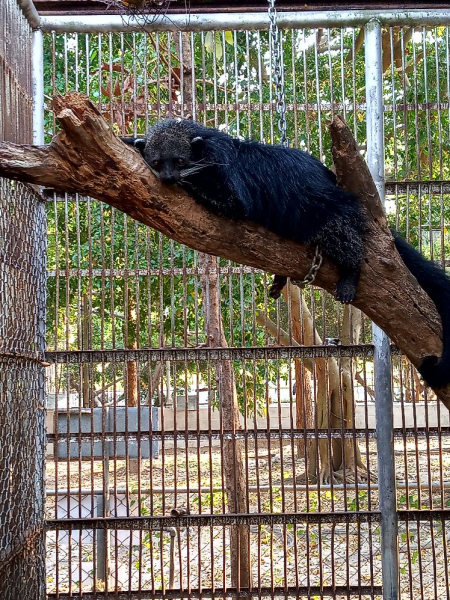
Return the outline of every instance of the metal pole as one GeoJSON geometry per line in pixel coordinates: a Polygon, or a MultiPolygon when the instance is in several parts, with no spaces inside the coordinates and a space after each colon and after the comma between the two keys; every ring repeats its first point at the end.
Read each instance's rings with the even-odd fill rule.
{"type": "MultiPolygon", "coordinates": [[[[109,547],[110,531],[103,529],[97,529],[96,532],[97,538],[96,542],[97,556],[97,568],[96,573],[97,579],[106,584],[107,579],[109,576],[109,547]]],[[[96,495],[97,503],[97,517],[105,517],[110,516],[106,508],[109,501],[109,493],[107,498],[103,491],[96,495]]],[[[131,531],[131,536],[134,534],[131,531]]]]}
{"type": "MultiPolygon", "coordinates": [[[[203,14],[179,14],[161,15],[156,19],[131,16],[124,18],[119,15],[57,16],[40,17],[41,28],[45,32],[76,32],[80,33],[161,31],[167,30],[174,31],[185,29],[190,31],[223,30],[245,30],[268,29],[270,23],[267,11],[254,13],[231,13],[203,14]]],[[[384,25],[444,25],[450,22],[450,8],[430,10],[389,10],[381,12],[374,10],[326,11],[288,11],[279,13],[277,21],[279,29],[290,29],[320,27],[358,27],[363,26],[372,19],[379,19],[384,25]]]]}
{"type": "Polygon", "coordinates": [[[38,29],[40,26],[40,18],[38,13],[34,5],[32,0],[17,0],[17,4],[21,9],[31,28],[34,29],[38,29]]]}
{"type": "Polygon", "coordinates": [[[32,32],[32,83],[33,105],[33,143],[36,145],[44,145],[44,94],[43,71],[43,35],[42,30],[38,29],[32,32]]]}
{"type": "MultiPolygon", "coordinates": [[[[381,516],[382,578],[384,600],[397,600],[399,575],[398,562],[398,519],[396,507],[396,490],[393,433],[393,398],[391,382],[391,356],[388,336],[374,323],[372,327],[374,346],[374,378],[378,463],[379,505],[381,516]]],[[[382,41],[380,20],[371,20],[365,27],[365,68],[367,115],[367,162],[382,202],[384,203],[385,182],[384,175],[383,89],[382,84],[382,41]]]]}
{"type": "MultiPolygon", "coordinates": [[[[18,0],[18,4],[21,8],[28,22],[33,29],[32,34],[31,76],[32,82],[33,114],[33,143],[41,146],[44,142],[44,90],[43,67],[43,34],[39,28],[39,17],[31,0],[18,0]]],[[[39,296],[38,301],[38,317],[37,330],[38,348],[40,356],[44,356],[46,333],[46,253],[47,238],[45,212],[45,202],[38,202],[36,208],[36,216],[42,217],[36,219],[36,225],[33,229],[35,235],[32,242],[41,272],[43,283],[36,292],[39,296]],[[44,239],[45,247],[41,246],[44,239]]],[[[41,366],[39,376],[40,407],[34,417],[38,422],[39,436],[36,437],[36,481],[37,501],[40,506],[40,521],[44,522],[45,491],[42,479],[44,475],[46,442],[45,435],[45,407],[46,403],[45,380],[45,369],[41,366]]],[[[42,561],[45,562],[45,533],[42,537],[42,561]]],[[[43,600],[46,596],[44,583],[42,581],[39,598],[43,600]]],[[[45,574],[45,565],[43,569],[45,574]]]]}

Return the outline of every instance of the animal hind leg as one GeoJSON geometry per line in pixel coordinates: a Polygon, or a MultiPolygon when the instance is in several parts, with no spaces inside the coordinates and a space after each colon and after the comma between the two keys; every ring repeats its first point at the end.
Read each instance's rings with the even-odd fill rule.
{"type": "Polygon", "coordinates": [[[269,296],[274,299],[278,299],[280,297],[281,293],[287,282],[287,278],[288,277],[275,275],[271,286],[269,290],[269,296]]]}
{"type": "MultiPolygon", "coordinates": [[[[359,268],[352,269],[340,266],[340,276],[336,288],[336,298],[343,303],[350,303],[355,299],[357,286],[359,279],[359,268]]],[[[269,290],[269,296],[274,299],[278,299],[287,282],[287,277],[275,275],[271,286],[269,290]]]]}
{"type": "Polygon", "coordinates": [[[324,251],[339,268],[340,272],[340,276],[336,286],[336,299],[345,304],[353,302],[355,298],[360,275],[360,270],[364,252],[362,234],[356,229],[351,228],[347,225],[339,222],[322,234],[319,242],[324,251]]]}

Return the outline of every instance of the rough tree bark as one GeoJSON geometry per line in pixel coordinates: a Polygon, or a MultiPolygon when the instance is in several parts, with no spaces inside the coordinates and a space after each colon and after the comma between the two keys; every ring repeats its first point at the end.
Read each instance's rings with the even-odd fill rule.
{"type": "MultiPolygon", "coordinates": [[[[203,310],[206,324],[207,344],[213,347],[228,347],[224,333],[220,305],[219,282],[217,267],[217,259],[211,255],[201,254],[199,258],[199,265],[204,271],[200,278],[202,291],[203,310]]],[[[243,441],[234,439],[224,439],[222,443],[222,464],[229,512],[234,514],[247,513],[249,509],[247,502],[247,483],[244,471],[243,456],[243,441]]],[[[216,376],[223,429],[234,432],[241,429],[236,387],[232,362],[228,360],[216,361],[216,376]]],[[[230,526],[230,557],[232,586],[239,588],[247,588],[251,586],[250,531],[247,525],[230,526]]]]}
{"type": "MultiPolygon", "coordinates": [[[[48,146],[31,146],[0,142],[0,176],[49,187],[64,192],[85,194],[105,202],[176,240],[200,251],[220,256],[273,273],[301,279],[310,267],[314,248],[283,239],[260,226],[244,221],[234,221],[220,217],[198,204],[179,188],[165,186],[151,174],[142,158],[118,139],[94,105],[82,94],[72,93],[54,100],[54,108],[62,130],[48,146]]],[[[417,367],[427,355],[442,355],[442,332],[441,321],[433,303],[404,265],[395,248],[373,181],[348,127],[342,119],[335,117],[331,125],[334,161],[341,184],[358,195],[370,216],[370,224],[366,242],[366,252],[355,305],[384,330],[392,340],[417,367]]],[[[330,292],[334,292],[338,271],[330,260],[325,260],[316,279],[316,284],[330,292]]],[[[435,392],[450,410],[450,386],[435,392]]]]}
{"type": "MultiPolygon", "coordinates": [[[[294,362],[296,389],[296,425],[297,429],[311,429],[314,425],[314,419],[313,396],[310,377],[306,373],[304,365],[301,360],[297,359],[294,362]]],[[[305,340],[304,321],[304,311],[302,310],[306,305],[298,287],[296,287],[289,280],[283,291],[283,296],[286,303],[288,302],[288,294],[290,294],[291,302],[291,313],[292,333],[294,340],[300,344],[309,345],[305,340]]],[[[305,456],[311,444],[307,440],[299,439],[297,442],[297,452],[299,457],[305,456]]]]}
{"type": "MultiPolygon", "coordinates": [[[[202,298],[205,321],[207,344],[214,347],[229,347],[224,333],[222,313],[220,304],[219,281],[216,257],[200,252],[199,259],[199,267],[204,271],[201,277],[202,298]]],[[[224,474],[228,508],[231,513],[248,513],[246,476],[244,475],[243,446],[242,440],[224,439],[222,445],[222,466],[224,474]]],[[[239,410],[232,361],[217,361],[215,365],[223,429],[233,431],[240,429],[239,410]]],[[[230,526],[230,547],[231,585],[237,588],[248,588],[251,584],[250,536],[248,526],[230,526]]],[[[194,95],[192,77],[192,55],[189,34],[181,33],[178,51],[180,65],[182,100],[182,116],[188,118],[192,116],[194,95]],[[186,105],[188,112],[183,111],[186,105]]]]}
{"type": "MultiPolygon", "coordinates": [[[[126,343],[126,347],[131,350],[138,349],[138,341],[136,315],[136,302],[134,292],[126,286],[127,308],[126,312],[127,316],[125,323],[126,343]]],[[[140,405],[138,385],[138,365],[137,361],[128,361],[126,364],[125,391],[126,405],[129,407],[136,407],[140,405]]]]}
{"type": "MultiPolygon", "coordinates": [[[[81,392],[80,396],[83,408],[89,408],[94,406],[93,401],[94,399],[92,393],[94,388],[92,374],[91,365],[86,363],[80,366],[80,380],[81,384],[80,388],[81,392]]],[[[80,331],[81,343],[80,345],[83,350],[87,350],[91,349],[91,335],[89,301],[88,295],[86,294],[82,297],[81,312],[81,333],[80,331]]]]}
{"type": "MultiPolygon", "coordinates": [[[[356,439],[347,439],[339,440],[333,439],[333,460],[339,459],[341,464],[334,462],[334,476],[349,481],[349,473],[351,479],[358,478],[358,474],[364,478],[373,478],[362,461],[359,447],[356,439]]],[[[344,356],[341,360],[342,378],[342,406],[340,410],[339,419],[346,428],[355,428],[355,402],[353,381],[355,380],[356,366],[354,360],[344,356]]],[[[344,307],[344,314],[341,337],[343,345],[359,344],[362,327],[362,313],[353,306],[349,305],[344,307]]]]}
{"type": "MultiPolygon", "coordinates": [[[[336,358],[303,359],[303,366],[316,377],[315,402],[315,421],[308,427],[320,429],[348,427],[354,427],[354,408],[352,362],[349,358],[341,359],[342,371],[336,358]]],[[[314,439],[309,446],[307,456],[305,453],[306,475],[313,481],[319,480],[322,484],[338,480],[354,481],[356,477],[361,481],[366,480],[370,475],[362,461],[359,448],[353,439],[332,439],[332,445],[328,439],[314,439]]],[[[302,312],[303,321],[302,338],[305,345],[323,345],[322,340],[314,326],[313,318],[298,288],[290,284],[292,314],[302,312]]],[[[265,327],[268,333],[278,340],[281,345],[300,345],[296,339],[291,340],[287,332],[282,330],[262,312],[258,311],[256,315],[257,322],[265,327]]],[[[344,323],[343,330],[350,332],[351,313],[360,313],[354,307],[345,306],[344,323]]],[[[349,332],[343,344],[358,343],[358,339],[352,339],[349,332]]],[[[355,337],[358,324],[355,318],[351,328],[355,337]]],[[[303,482],[306,476],[302,475],[297,478],[298,482],[303,482]]]]}

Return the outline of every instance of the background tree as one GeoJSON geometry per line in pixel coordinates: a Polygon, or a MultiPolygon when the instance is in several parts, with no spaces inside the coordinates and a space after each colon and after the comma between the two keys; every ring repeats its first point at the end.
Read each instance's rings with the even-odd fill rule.
{"type": "MultiPolygon", "coordinates": [[[[195,253],[137,224],[108,207],[80,198],[78,203],[58,201],[49,208],[49,267],[60,275],[49,278],[49,339],[70,349],[82,347],[84,298],[89,298],[89,336],[92,347],[135,347],[158,346],[163,336],[166,344],[187,346],[205,343],[203,315],[197,309],[200,286],[195,253]]],[[[143,133],[148,125],[165,114],[181,114],[180,99],[190,102],[182,82],[191,80],[195,101],[185,114],[238,135],[248,135],[277,144],[276,119],[273,112],[260,108],[272,101],[268,32],[210,32],[189,35],[193,64],[180,68],[179,49],[188,42],[179,34],[46,35],[46,96],[74,88],[88,93],[119,134],[143,133]]],[[[446,91],[446,79],[435,70],[446,58],[445,28],[412,30],[395,28],[384,32],[385,86],[387,102],[385,120],[387,173],[390,179],[449,179],[449,114],[438,106],[446,91]]],[[[362,148],[365,144],[364,74],[363,39],[358,31],[284,31],[283,36],[286,96],[288,103],[288,134],[291,144],[313,152],[331,166],[327,123],[337,107],[346,116],[362,148]]],[[[268,333],[249,316],[256,310],[265,311],[280,329],[293,330],[291,310],[267,302],[263,273],[251,273],[220,276],[221,309],[225,335],[232,345],[262,345],[268,342],[268,333]]],[[[446,226],[450,217],[448,195],[425,197],[415,189],[388,199],[389,220],[428,256],[445,258],[450,248],[446,226]]],[[[289,364],[236,364],[235,375],[240,408],[265,414],[267,380],[275,381],[280,375],[287,385],[292,376],[289,364]]],[[[344,314],[331,298],[317,291],[304,297],[322,337],[341,337],[344,314]]],[[[148,384],[148,367],[142,364],[138,376],[105,364],[102,370],[88,373],[95,393],[109,385],[136,380],[142,397],[148,384]]],[[[408,398],[419,399],[424,391],[407,362],[396,361],[395,381],[408,382],[408,398]]],[[[83,379],[72,367],[61,374],[61,382],[83,379]]],[[[53,113],[46,111],[46,128],[49,138],[56,130],[53,113]]],[[[371,341],[370,327],[362,326],[361,342],[371,341]]],[[[136,384],[125,386],[130,392],[129,403],[136,403],[136,384]]],[[[370,393],[370,362],[364,362],[368,378],[361,379],[370,393]]],[[[231,270],[236,267],[223,259],[218,266],[231,270]]],[[[363,363],[356,364],[356,378],[363,363]]]]}

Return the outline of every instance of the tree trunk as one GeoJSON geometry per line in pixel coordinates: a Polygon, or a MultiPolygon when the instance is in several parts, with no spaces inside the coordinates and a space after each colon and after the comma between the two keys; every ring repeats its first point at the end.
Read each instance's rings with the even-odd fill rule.
{"type": "MultiPolygon", "coordinates": [[[[251,222],[230,220],[215,214],[197,203],[180,189],[162,184],[150,171],[140,155],[117,138],[95,106],[83,94],[71,93],[63,97],[55,96],[54,107],[61,129],[49,146],[31,146],[0,142],[0,176],[49,187],[57,191],[87,195],[107,203],[176,240],[195,249],[284,276],[301,279],[310,267],[315,247],[286,240],[251,222]]],[[[365,253],[357,295],[354,305],[380,326],[417,368],[428,355],[442,355],[442,325],[434,304],[407,269],[397,252],[373,181],[348,127],[337,115],[330,126],[336,171],[341,185],[358,196],[368,215],[369,227],[365,240],[365,253]]],[[[314,283],[333,294],[339,273],[331,260],[325,259],[314,283]]],[[[435,391],[446,407],[450,409],[450,384],[446,388],[435,391]]]]}
{"type": "MultiPolygon", "coordinates": [[[[341,406],[341,381],[339,365],[336,359],[332,358],[327,359],[303,359],[304,366],[316,377],[315,399],[316,411],[315,419],[309,427],[320,429],[347,427],[352,427],[354,422],[354,398],[352,393],[353,385],[350,377],[351,371],[343,371],[342,394],[345,400],[341,406]]],[[[339,470],[338,476],[344,478],[348,476],[353,480],[356,472],[359,467],[359,477],[366,476],[366,468],[361,459],[359,448],[355,447],[353,440],[346,440],[350,443],[343,446],[342,440],[334,438],[331,445],[328,439],[314,439],[309,446],[308,453],[307,476],[315,481],[318,477],[322,483],[328,483],[339,470]]],[[[298,310],[295,305],[301,302],[302,328],[302,335],[306,345],[321,345],[322,341],[314,326],[312,316],[303,298],[298,289],[291,285],[291,309],[293,313],[298,310]]],[[[291,340],[287,332],[278,329],[277,325],[259,310],[256,315],[257,322],[266,328],[267,332],[284,346],[295,345],[302,345],[295,340],[291,340]]]]}
{"type": "MultiPolygon", "coordinates": [[[[206,328],[207,344],[214,347],[228,347],[224,333],[220,308],[219,283],[216,258],[205,254],[199,254],[199,267],[204,271],[200,278],[201,282],[203,307],[206,328]]],[[[231,439],[223,439],[222,454],[222,461],[229,512],[237,514],[242,513],[248,513],[247,495],[247,484],[244,471],[243,456],[243,444],[242,440],[231,439]]],[[[234,432],[240,429],[239,413],[232,361],[216,361],[216,375],[223,430],[234,432]]],[[[230,526],[230,553],[232,586],[239,588],[248,588],[251,584],[250,538],[249,526],[230,526]]]]}
{"type": "MultiPolygon", "coordinates": [[[[127,317],[125,322],[126,340],[126,345],[127,349],[134,350],[138,348],[137,337],[136,308],[136,304],[132,291],[127,288],[127,317]]],[[[126,372],[125,391],[126,405],[129,407],[135,407],[139,406],[138,379],[138,365],[137,361],[126,361],[126,372]]]]}
{"type": "MultiPolygon", "coordinates": [[[[310,375],[305,371],[305,367],[301,360],[296,359],[294,363],[296,387],[296,429],[311,429],[314,425],[314,410],[310,375]]],[[[301,309],[306,305],[298,287],[289,282],[283,291],[285,302],[290,291],[291,301],[292,331],[294,340],[300,344],[305,344],[303,326],[303,317],[304,311],[301,309]]],[[[307,443],[302,439],[298,439],[297,444],[297,452],[299,457],[305,457],[311,444],[307,443]]]]}
{"type": "Polygon", "coordinates": [[[192,118],[194,97],[194,93],[192,77],[192,54],[189,34],[182,32],[180,32],[179,44],[177,44],[177,52],[179,57],[182,98],[181,98],[183,107],[182,112],[182,116],[185,118],[192,118]]]}
{"type": "MultiPolygon", "coordinates": [[[[353,390],[353,383],[355,379],[355,366],[354,359],[347,357],[341,358],[342,378],[343,418],[343,426],[347,428],[355,428],[355,400],[353,390]]],[[[367,471],[366,467],[362,461],[359,447],[357,442],[353,439],[347,439],[343,440],[334,440],[336,445],[333,449],[333,455],[336,459],[339,455],[341,458],[340,464],[335,463],[335,471],[341,471],[346,480],[346,472],[351,471],[356,474],[358,469],[362,469],[365,475],[367,471]]],[[[362,315],[360,311],[352,306],[346,305],[344,309],[344,316],[342,330],[342,342],[344,345],[359,344],[361,330],[362,328],[362,315]]]]}
{"type": "MultiPolygon", "coordinates": [[[[91,375],[91,366],[89,363],[85,363],[80,367],[81,371],[81,384],[80,388],[83,396],[80,399],[84,408],[89,408],[93,407],[93,399],[92,395],[93,391],[93,383],[91,375]]],[[[91,340],[89,300],[87,294],[85,294],[82,299],[81,314],[81,348],[84,350],[91,350],[91,340]]]]}

